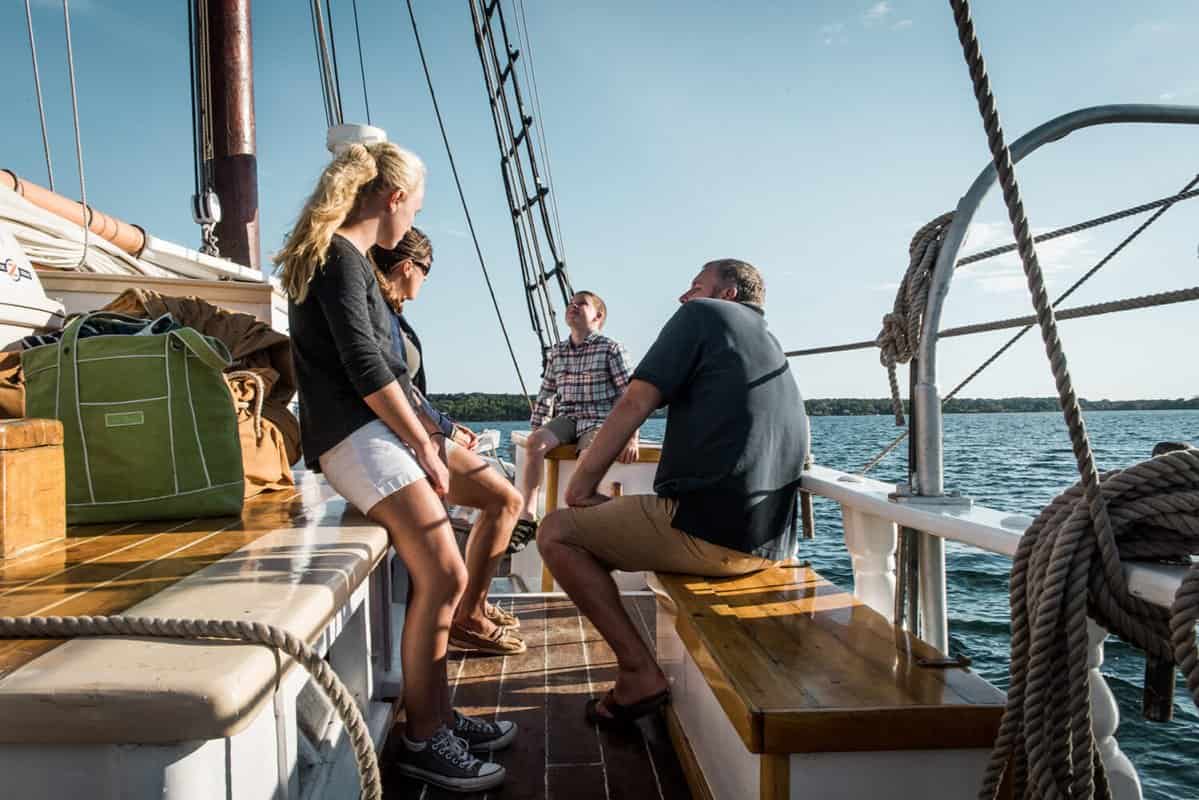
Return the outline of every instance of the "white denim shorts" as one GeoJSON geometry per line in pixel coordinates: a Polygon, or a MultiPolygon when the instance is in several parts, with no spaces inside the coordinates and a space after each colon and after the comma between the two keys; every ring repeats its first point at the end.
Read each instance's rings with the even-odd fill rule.
{"type": "Polygon", "coordinates": [[[426,477],[413,452],[384,422],[376,419],[358,429],[319,457],[320,468],[332,487],[348,501],[364,514],[388,496],[413,483],[426,477]]]}

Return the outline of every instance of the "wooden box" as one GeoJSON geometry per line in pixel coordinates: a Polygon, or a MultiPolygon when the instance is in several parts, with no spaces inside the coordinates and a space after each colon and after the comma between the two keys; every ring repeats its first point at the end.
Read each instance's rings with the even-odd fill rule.
{"type": "Polygon", "coordinates": [[[65,503],[65,476],[62,423],[57,420],[24,418],[0,421],[0,559],[7,558],[26,548],[65,536],[66,526],[65,503]]]}

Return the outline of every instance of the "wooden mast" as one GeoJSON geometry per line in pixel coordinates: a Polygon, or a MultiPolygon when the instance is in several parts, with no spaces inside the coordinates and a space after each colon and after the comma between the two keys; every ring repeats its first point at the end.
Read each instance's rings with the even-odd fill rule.
{"type": "Polygon", "coordinates": [[[215,228],[222,256],[255,269],[260,269],[256,142],[253,88],[250,0],[210,0],[197,4],[197,14],[207,9],[209,63],[211,67],[211,108],[207,110],[212,116],[213,155],[212,168],[214,188],[221,204],[222,218],[215,228]]]}

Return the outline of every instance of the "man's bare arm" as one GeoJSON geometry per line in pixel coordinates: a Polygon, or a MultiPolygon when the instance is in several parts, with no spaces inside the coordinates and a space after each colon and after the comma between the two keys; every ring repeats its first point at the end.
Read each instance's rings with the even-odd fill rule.
{"type": "Polygon", "coordinates": [[[634,378],[601,427],[592,443],[584,452],[566,488],[565,499],[569,506],[591,505],[600,500],[596,491],[600,481],[639,427],[662,402],[662,394],[653,384],[634,378]]]}

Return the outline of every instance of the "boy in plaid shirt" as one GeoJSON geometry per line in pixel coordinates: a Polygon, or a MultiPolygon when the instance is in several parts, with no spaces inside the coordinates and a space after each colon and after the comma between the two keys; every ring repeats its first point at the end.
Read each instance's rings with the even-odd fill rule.
{"type": "MultiPolygon", "coordinates": [[[[629,383],[631,371],[627,352],[621,344],[600,334],[607,317],[605,302],[597,295],[588,291],[576,292],[566,310],[566,321],[570,331],[570,338],[550,348],[540,390],[530,422],[533,432],[526,441],[526,457],[518,486],[525,502],[513,537],[514,542],[528,542],[535,534],[534,511],[545,453],[561,444],[577,443],[580,452],[588,446],[610,411],[629,383]]],[[[619,456],[620,463],[631,463],[638,458],[638,440],[635,432],[619,456]]]]}

